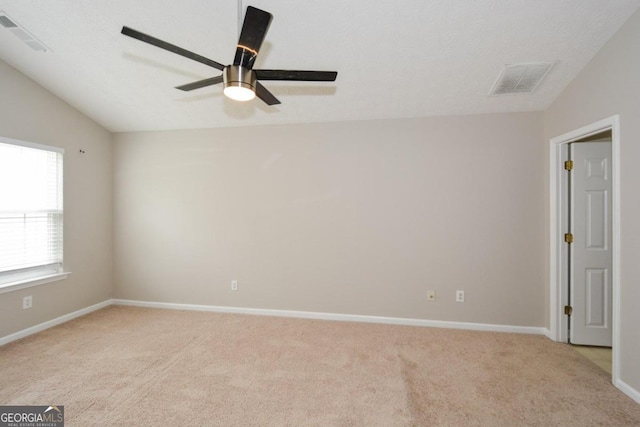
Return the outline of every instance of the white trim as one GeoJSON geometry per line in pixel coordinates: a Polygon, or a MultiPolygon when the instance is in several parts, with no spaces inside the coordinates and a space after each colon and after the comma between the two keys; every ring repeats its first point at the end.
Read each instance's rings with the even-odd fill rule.
{"type": "Polygon", "coordinates": [[[620,246],[621,239],[620,190],[620,124],[619,115],[615,115],[551,139],[550,144],[549,162],[550,180],[549,195],[550,211],[550,257],[549,261],[550,271],[549,283],[550,301],[550,338],[556,341],[567,342],[567,327],[562,312],[566,297],[561,286],[562,280],[561,261],[559,257],[562,252],[562,233],[561,226],[558,220],[561,214],[561,205],[560,196],[562,192],[560,175],[561,165],[561,149],[562,145],[608,130],[612,133],[612,217],[612,235],[613,280],[612,287],[613,298],[612,367],[612,382],[619,388],[617,384],[622,382],[620,378],[620,337],[621,301],[620,297],[621,279],[620,246]]]}
{"type": "Polygon", "coordinates": [[[0,285],[0,294],[14,291],[18,290],[42,285],[43,284],[49,283],[66,279],[72,272],[63,272],[61,273],[57,273],[45,276],[41,276],[8,283],[0,285]]]}
{"type": "Polygon", "coordinates": [[[482,331],[503,332],[527,334],[546,335],[546,329],[541,327],[533,327],[487,324],[462,322],[440,321],[405,318],[359,315],[301,311],[233,307],[155,302],[118,299],[113,299],[113,304],[118,305],[165,309],[182,310],[255,315],[325,320],[358,322],[427,327],[482,331]]]}
{"type": "Polygon", "coordinates": [[[64,154],[65,150],[64,148],[57,147],[41,144],[10,138],[0,136],[0,143],[4,143],[14,145],[30,148],[42,150],[55,152],[59,153],[64,154]]]}
{"type": "Polygon", "coordinates": [[[0,346],[42,331],[61,324],[76,318],[90,313],[97,310],[104,308],[113,304],[113,300],[109,299],[91,306],[76,311],[59,317],[39,324],[9,335],[0,338],[0,346]]]}
{"type": "Polygon", "coordinates": [[[614,385],[625,394],[635,401],[636,402],[640,404],[640,391],[636,390],[627,384],[623,381],[619,379],[618,380],[614,382],[614,385]]]}
{"type": "Polygon", "coordinates": [[[562,306],[563,297],[560,292],[558,284],[562,281],[558,265],[558,260],[559,256],[562,252],[560,245],[559,237],[562,233],[559,218],[561,218],[561,204],[558,200],[562,194],[559,170],[562,156],[561,149],[561,144],[552,139],[550,149],[550,164],[549,168],[550,176],[550,185],[549,189],[550,199],[550,257],[549,261],[550,271],[550,291],[549,295],[550,303],[550,310],[549,329],[551,334],[551,338],[555,341],[562,341],[562,323],[558,316],[558,307],[562,306]]]}

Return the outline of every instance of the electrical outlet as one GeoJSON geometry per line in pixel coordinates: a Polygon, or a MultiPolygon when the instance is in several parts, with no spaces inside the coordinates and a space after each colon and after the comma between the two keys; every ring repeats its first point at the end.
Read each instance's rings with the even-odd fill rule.
{"type": "Polygon", "coordinates": [[[456,293],[456,302],[464,302],[465,300],[465,292],[461,290],[457,290],[456,293]]]}
{"type": "Polygon", "coordinates": [[[231,283],[231,290],[233,291],[237,291],[238,289],[238,281],[236,280],[232,280],[231,283]]]}
{"type": "Polygon", "coordinates": [[[429,302],[435,301],[436,297],[435,292],[434,290],[428,290],[427,293],[427,301],[431,301],[429,302]]]}
{"type": "Polygon", "coordinates": [[[23,309],[28,309],[32,308],[32,296],[27,296],[23,298],[23,309]]]}

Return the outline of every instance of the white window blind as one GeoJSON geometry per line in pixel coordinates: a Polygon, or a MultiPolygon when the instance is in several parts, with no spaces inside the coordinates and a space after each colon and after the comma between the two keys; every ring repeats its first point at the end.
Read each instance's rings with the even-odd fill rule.
{"type": "Polygon", "coordinates": [[[8,283],[62,272],[63,249],[63,150],[0,138],[0,286],[8,283]],[[17,145],[6,141],[21,143],[17,145]]]}

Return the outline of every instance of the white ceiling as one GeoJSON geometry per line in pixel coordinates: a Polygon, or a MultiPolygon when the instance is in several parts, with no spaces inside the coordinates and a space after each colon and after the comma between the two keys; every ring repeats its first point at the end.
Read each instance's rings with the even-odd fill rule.
{"type": "Polygon", "coordinates": [[[35,36],[51,50],[43,53],[32,50],[6,29],[0,26],[0,58],[112,131],[136,131],[417,117],[425,116],[544,110],[620,27],[640,6],[640,0],[376,0],[243,0],[243,8],[250,4],[275,15],[255,68],[338,70],[337,81],[330,83],[290,82],[263,82],[283,103],[269,108],[259,100],[239,104],[223,97],[221,84],[191,92],[177,91],[174,86],[221,74],[215,69],[119,34],[123,24],[225,64],[232,63],[239,31],[238,0],[0,0],[0,9],[35,36]],[[505,64],[559,61],[532,95],[487,96],[505,64]]]}

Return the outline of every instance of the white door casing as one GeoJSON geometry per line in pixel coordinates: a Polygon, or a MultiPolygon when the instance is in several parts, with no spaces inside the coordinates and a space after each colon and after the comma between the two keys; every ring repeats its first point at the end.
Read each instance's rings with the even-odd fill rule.
{"type": "Polygon", "coordinates": [[[547,337],[557,342],[567,342],[569,338],[568,331],[569,316],[564,315],[564,307],[569,304],[568,293],[566,244],[562,236],[567,232],[567,223],[562,220],[568,193],[565,179],[567,175],[564,169],[565,149],[570,143],[611,130],[612,162],[612,235],[613,277],[612,281],[613,307],[612,377],[612,384],[629,396],[628,387],[620,378],[620,347],[623,343],[621,337],[621,317],[622,313],[620,292],[621,286],[621,190],[620,152],[621,148],[621,128],[619,115],[613,115],[549,139],[549,313],[547,337]]]}
{"type": "Polygon", "coordinates": [[[572,308],[570,320],[570,343],[575,344],[612,347],[612,214],[612,175],[611,142],[581,142],[570,144],[570,157],[573,162],[570,183],[570,230],[573,235],[573,243],[569,246],[570,260],[570,304],[572,308]]]}

